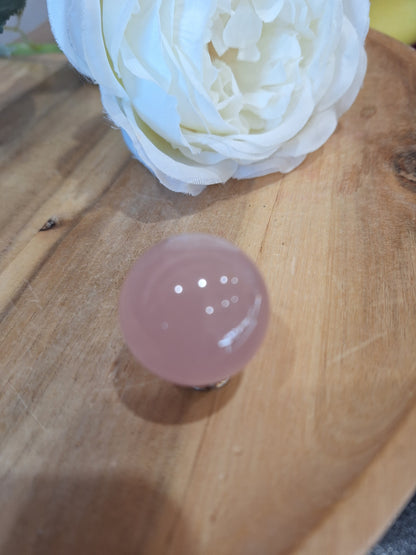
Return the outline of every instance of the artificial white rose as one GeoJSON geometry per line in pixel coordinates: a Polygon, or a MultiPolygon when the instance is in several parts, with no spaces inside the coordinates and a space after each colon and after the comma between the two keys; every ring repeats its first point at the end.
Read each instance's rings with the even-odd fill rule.
{"type": "Polygon", "coordinates": [[[288,172],[300,164],[307,154],[319,148],[335,130],[338,119],[353,103],[362,84],[366,68],[365,40],[369,23],[369,0],[48,0],[50,21],[58,43],[72,64],[99,85],[104,108],[115,124],[121,128],[127,144],[135,156],[154,173],[165,186],[176,191],[198,194],[207,185],[225,181],[231,178],[250,178],[273,172],[288,172]]]}

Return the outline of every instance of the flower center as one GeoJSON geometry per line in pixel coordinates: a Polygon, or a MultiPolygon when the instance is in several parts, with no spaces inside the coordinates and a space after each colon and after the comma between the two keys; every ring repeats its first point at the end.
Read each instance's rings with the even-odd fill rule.
{"type": "Polygon", "coordinates": [[[247,61],[258,61],[260,54],[256,46],[262,34],[263,22],[256,12],[252,3],[248,0],[244,0],[238,3],[235,10],[224,12],[223,7],[219,6],[212,28],[212,45],[219,58],[222,56],[230,49],[237,49],[237,59],[247,61]]]}
{"type": "Polygon", "coordinates": [[[323,12],[324,0],[315,0],[309,4],[299,0],[219,0],[211,22],[210,37],[207,47],[211,68],[209,82],[207,88],[220,115],[239,133],[263,132],[279,124],[286,112],[295,93],[296,86],[313,51],[316,37],[316,23],[323,12]]]}

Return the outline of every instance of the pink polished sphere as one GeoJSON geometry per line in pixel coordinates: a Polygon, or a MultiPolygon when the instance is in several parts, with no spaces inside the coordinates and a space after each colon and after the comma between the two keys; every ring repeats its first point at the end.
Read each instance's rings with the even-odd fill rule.
{"type": "Polygon", "coordinates": [[[184,234],[171,237],[155,245],[142,255],[131,270],[122,288],[119,308],[121,328],[126,342],[135,357],[152,372],[165,379],[180,385],[199,386],[213,384],[238,372],[251,358],[259,346],[266,332],[269,312],[268,296],[264,282],[255,265],[241,250],[222,238],[203,234],[184,234]]]}

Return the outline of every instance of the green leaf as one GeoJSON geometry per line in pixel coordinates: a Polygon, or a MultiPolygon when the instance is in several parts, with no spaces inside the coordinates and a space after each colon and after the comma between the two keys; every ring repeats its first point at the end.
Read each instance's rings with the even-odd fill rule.
{"type": "Polygon", "coordinates": [[[26,0],[0,0],[0,33],[3,32],[3,28],[8,19],[12,16],[17,14],[23,10],[26,4],[26,0]]]}
{"type": "Polygon", "coordinates": [[[59,48],[56,44],[52,43],[42,43],[20,42],[15,42],[8,45],[0,45],[0,57],[21,56],[25,56],[38,54],[57,53],[61,52],[59,48]]]}

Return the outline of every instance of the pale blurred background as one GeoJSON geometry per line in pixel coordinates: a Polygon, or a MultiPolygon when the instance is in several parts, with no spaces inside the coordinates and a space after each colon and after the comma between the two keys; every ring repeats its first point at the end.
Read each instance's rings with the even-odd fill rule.
{"type": "MultiPolygon", "coordinates": [[[[21,21],[21,28],[24,32],[29,33],[47,21],[48,16],[47,15],[46,0],[27,0],[26,6],[21,21]]],[[[0,44],[6,44],[19,39],[19,36],[15,33],[5,30],[0,36],[0,44]]],[[[17,17],[11,17],[6,26],[12,26],[16,25],[17,17]]]]}
{"type": "Polygon", "coordinates": [[[408,44],[412,44],[416,43],[416,0],[372,0],[370,16],[371,22],[371,27],[408,44]]]}

